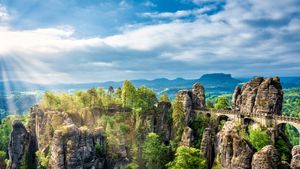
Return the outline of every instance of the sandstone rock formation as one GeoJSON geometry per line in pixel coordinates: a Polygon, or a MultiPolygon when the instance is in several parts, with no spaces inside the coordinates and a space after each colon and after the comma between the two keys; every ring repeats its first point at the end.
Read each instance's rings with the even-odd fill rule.
{"type": "Polygon", "coordinates": [[[279,77],[267,78],[265,79],[261,77],[258,77],[253,79],[249,82],[245,83],[242,88],[238,87],[237,86],[233,95],[232,103],[235,110],[238,110],[243,113],[265,113],[276,114],[280,115],[281,113],[282,107],[282,103],[283,95],[282,88],[279,77]]]}
{"type": "Polygon", "coordinates": [[[192,97],[193,109],[201,109],[205,108],[205,92],[204,88],[201,84],[197,83],[193,85],[192,92],[192,97]]]}
{"type": "Polygon", "coordinates": [[[293,169],[300,169],[300,145],[296,146],[294,146],[292,150],[292,154],[291,167],[293,169]]]}
{"type": "Polygon", "coordinates": [[[188,90],[182,90],[177,93],[179,94],[177,94],[180,99],[180,102],[181,100],[183,106],[183,110],[185,114],[185,123],[187,126],[191,126],[192,122],[193,124],[194,116],[193,107],[192,96],[192,92],[188,90]]]}
{"type": "Polygon", "coordinates": [[[35,164],[34,154],[36,150],[34,145],[32,145],[32,139],[30,133],[28,133],[25,127],[20,120],[15,120],[12,125],[13,131],[12,129],[11,138],[9,144],[8,150],[10,163],[7,167],[9,169],[19,169],[23,164],[23,167],[28,166],[35,167],[36,162],[35,164]]]}
{"type": "Polygon", "coordinates": [[[227,121],[221,131],[217,134],[216,145],[217,145],[216,149],[216,153],[220,160],[221,165],[223,169],[235,169],[240,168],[247,169],[251,169],[251,165],[252,157],[254,153],[254,150],[250,144],[240,136],[239,136],[236,128],[236,124],[233,122],[229,121],[228,123],[227,121]]]}
{"type": "Polygon", "coordinates": [[[200,149],[207,161],[208,168],[211,168],[213,163],[214,153],[214,138],[213,140],[214,134],[213,136],[212,129],[210,128],[206,128],[203,134],[202,140],[201,143],[201,147],[200,149]]]}
{"type": "Polygon", "coordinates": [[[276,150],[274,146],[270,145],[269,145],[267,146],[266,146],[258,152],[255,153],[252,160],[252,169],[281,169],[281,159],[280,155],[277,150],[276,150]]]}
{"type": "Polygon", "coordinates": [[[172,126],[171,121],[171,117],[172,115],[170,110],[172,105],[168,102],[160,102],[158,105],[157,109],[157,113],[155,119],[154,125],[155,129],[154,131],[159,134],[159,135],[164,143],[168,143],[170,141],[171,137],[171,130],[172,126]]]}
{"type": "Polygon", "coordinates": [[[100,168],[98,169],[104,168],[105,160],[100,151],[104,151],[106,147],[106,144],[103,137],[100,129],[95,129],[95,131],[88,130],[87,128],[78,128],[74,124],[65,126],[63,130],[55,130],[51,146],[51,155],[48,168],[52,169],[61,168],[59,169],[84,168],[100,168]],[[99,146],[101,150],[97,150],[96,145],[100,145],[99,146]]]}
{"type": "Polygon", "coordinates": [[[49,160],[48,169],[79,169],[88,168],[101,169],[106,167],[106,160],[105,156],[106,150],[106,141],[101,127],[95,128],[81,127],[83,120],[75,114],[71,115],[63,112],[49,111],[41,111],[38,107],[34,107],[31,111],[30,116],[28,131],[20,121],[15,121],[13,125],[13,130],[9,147],[9,157],[12,162],[10,166],[7,167],[10,169],[19,168],[21,162],[24,158],[27,160],[26,164],[36,164],[35,153],[37,149],[42,152],[49,155],[49,160]],[[26,158],[23,156],[27,155],[26,158]]]}
{"type": "Polygon", "coordinates": [[[188,127],[184,128],[184,129],[181,140],[181,145],[188,146],[192,146],[192,144],[194,140],[193,131],[190,127],[188,127]]]}

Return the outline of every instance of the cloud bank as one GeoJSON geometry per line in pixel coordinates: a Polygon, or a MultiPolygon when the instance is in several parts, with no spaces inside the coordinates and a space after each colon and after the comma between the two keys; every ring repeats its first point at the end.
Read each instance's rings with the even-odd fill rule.
{"type": "MultiPolygon", "coordinates": [[[[189,1],[198,6],[188,9],[169,11],[158,10],[148,11],[137,11],[135,16],[139,22],[133,23],[129,22],[123,25],[134,25],[126,29],[103,36],[99,35],[95,36],[77,37],[77,26],[63,25],[55,25],[51,27],[19,30],[10,25],[1,25],[0,30],[0,56],[7,61],[7,70],[14,72],[25,70],[15,65],[27,64],[28,71],[35,76],[36,81],[53,82],[85,82],[128,79],[165,77],[174,78],[180,76],[191,78],[199,77],[202,73],[220,72],[231,73],[236,76],[248,76],[261,75],[265,76],[280,75],[299,75],[300,71],[300,33],[300,3],[296,0],[291,0],[276,2],[269,0],[262,1],[258,0],[226,0],[222,6],[214,1],[198,1],[189,1]],[[43,73],[33,73],[39,71],[43,73]],[[43,76],[47,78],[37,78],[43,76]]],[[[5,7],[0,6],[0,20],[3,24],[10,17],[5,7]]],[[[157,8],[161,5],[153,1],[146,1],[141,4],[149,8],[157,8]]],[[[122,0],[127,9],[136,5],[122,0]]],[[[28,76],[24,75],[20,79],[27,80],[28,76]]],[[[186,1],[182,1],[183,4],[190,3],[186,1]]]]}

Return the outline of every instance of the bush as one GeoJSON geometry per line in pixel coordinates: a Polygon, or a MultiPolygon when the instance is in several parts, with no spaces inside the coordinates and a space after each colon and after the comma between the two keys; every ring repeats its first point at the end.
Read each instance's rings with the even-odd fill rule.
{"type": "Polygon", "coordinates": [[[47,157],[43,151],[38,150],[36,153],[35,153],[38,160],[38,164],[41,169],[46,169],[48,165],[49,161],[49,154],[47,157]]]}
{"type": "Polygon", "coordinates": [[[253,146],[257,149],[257,151],[261,150],[264,146],[269,145],[271,144],[271,140],[269,136],[266,131],[261,129],[262,128],[257,128],[253,129],[250,129],[249,132],[249,140],[253,146]]]}
{"type": "Polygon", "coordinates": [[[206,161],[203,157],[200,151],[200,150],[194,148],[183,146],[179,146],[176,152],[174,161],[171,162],[167,164],[168,168],[171,169],[206,169],[207,167],[206,161]]]}
{"type": "Polygon", "coordinates": [[[160,143],[159,137],[157,134],[153,133],[149,133],[142,147],[143,155],[144,161],[145,159],[146,167],[149,169],[160,169],[164,168],[165,164],[167,163],[166,160],[167,155],[168,147],[163,144],[160,143]]]}

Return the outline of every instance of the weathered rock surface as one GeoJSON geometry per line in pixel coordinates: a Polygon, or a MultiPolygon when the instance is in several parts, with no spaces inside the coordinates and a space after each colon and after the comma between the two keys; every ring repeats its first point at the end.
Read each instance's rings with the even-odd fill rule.
{"type": "Polygon", "coordinates": [[[239,168],[246,169],[251,169],[251,165],[252,157],[254,153],[254,150],[249,143],[240,136],[239,136],[236,128],[236,124],[233,122],[229,121],[228,123],[227,121],[221,131],[217,134],[216,145],[217,145],[216,149],[216,153],[220,160],[221,165],[223,169],[235,169],[239,168]]]}
{"type": "Polygon", "coordinates": [[[203,134],[202,140],[201,143],[201,147],[200,149],[203,154],[203,155],[206,159],[207,160],[208,168],[211,168],[213,163],[214,153],[214,149],[213,151],[214,145],[214,139],[212,138],[213,136],[212,129],[210,128],[206,128],[203,134]]]}
{"type": "Polygon", "coordinates": [[[10,164],[10,165],[6,167],[9,169],[18,169],[23,165],[30,166],[34,167],[36,163],[35,162],[34,155],[35,151],[35,147],[36,146],[32,145],[30,132],[29,134],[22,122],[18,120],[14,120],[12,126],[12,131],[8,149],[10,164]]]}
{"type": "Polygon", "coordinates": [[[235,110],[239,110],[243,113],[265,113],[276,114],[280,115],[282,110],[282,105],[283,95],[282,88],[279,77],[267,78],[265,79],[261,77],[258,77],[253,79],[249,82],[245,83],[242,88],[238,87],[235,90],[232,101],[233,107],[235,110]]]}
{"type": "Polygon", "coordinates": [[[179,94],[177,94],[180,99],[180,102],[181,100],[183,106],[183,110],[185,114],[185,123],[187,126],[191,126],[194,120],[193,104],[192,99],[192,92],[188,90],[182,90],[177,93],[179,94]]]}
{"type": "Polygon", "coordinates": [[[193,108],[196,109],[201,109],[205,108],[205,92],[204,87],[199,83],[197,83],[193,85],[192,92],[192,98],[193,108]]]}
{"type": "Polygon", "coordinates": [[[80,114],[72,113],[72,114],[54,111],[41,111],[38,107],[34,107],[31,111],[29,120],[28,131],[20,121],[15,121],[13,125],[13,131],[11,134],[11,139],[9,147],[9,156],[12,163],[8,168],[11,169],[19,168],[21,159],[22,161],[26,155],[27,164],[36,164],[35,153],[37,150],[41,151],[50,156],[48,167],[50,169],[85,169],[89,168],[94,169],[99,169],[106,168],[106,160],[105,156],[106,152],[106,140],[104,136],[102,128],[84,127],[79,126],[89,126],[83,124],[84,122],[92,119],[91,114],[87,113],[83,113],[83,116],[77,116],[80,114]]]}
{"type": "Polygon", "coordinates": [[[181,140],[181,145],[188,146],[192,146],[194,140],[193,131],[190,127],[188,127],[184,128],[184,129],[181,140]]]}
{"type": "Polygon", "coordinates": [[[300,145],[296,146],[294,146],[292,150],[292,156],[291,165],[290,165],[292,169],[300,169],[300,145]]]}
{"type": "Polygon", "coordinates": [[[280,155],[277,150],[276,150],[274,146],[270,145],[263,147],[259,152],[257,152],[255,153],[252,160],[252,169],[281,169],[281,159],[280,155]]]}
{"type": "Polygon", "coordinates": [[[51,155],[48,168],[53,169],[58,169],[56,168],[65,169],[71,169],[92,168],[99,169],[104,168],[105,162],[105,158],[101,154],[106,150],[106,144],[103,137],[100,129],[96,129],[93,131],[89,130],[86,128],[78,128],[73,124],[71,125],[65,126],[63,130],[55,130],[51,146],[51,155]],[[96,145],[100,147],[101,150],[97,150],[96,145]]]}
{"type": "Polygon", "coordinates": [[[154,131],[159,134],[159,135],[164,143],[168,143],[170,141],[171,137],[171,130],[172,126],[171,121],[172,115],[170,110],[172,105],[168,102],[161,102],[158,104],[157,113],[155,118],[154,127],[155,127],[154,131]]]}

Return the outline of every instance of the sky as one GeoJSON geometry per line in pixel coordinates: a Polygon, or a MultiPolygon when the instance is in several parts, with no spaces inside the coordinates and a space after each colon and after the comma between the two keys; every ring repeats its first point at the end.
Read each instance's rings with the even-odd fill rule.
{"type": "Polygon", "coordinates": [[[202,74],[220,72],[229,73],[236,77],[267,76],[298,76],[300,72],[300,0],[292,0],[277,1],[271,0],[83,0],[50,0],[46,1],[36,0],[0,0],[0,80],[18,80],[43,84],[54,83],[78,83],[112,81],[117,81],[127,79],[151,79],[164,77],[173,79],[177,77],[192,78],[199,78],[202,74]]]}

